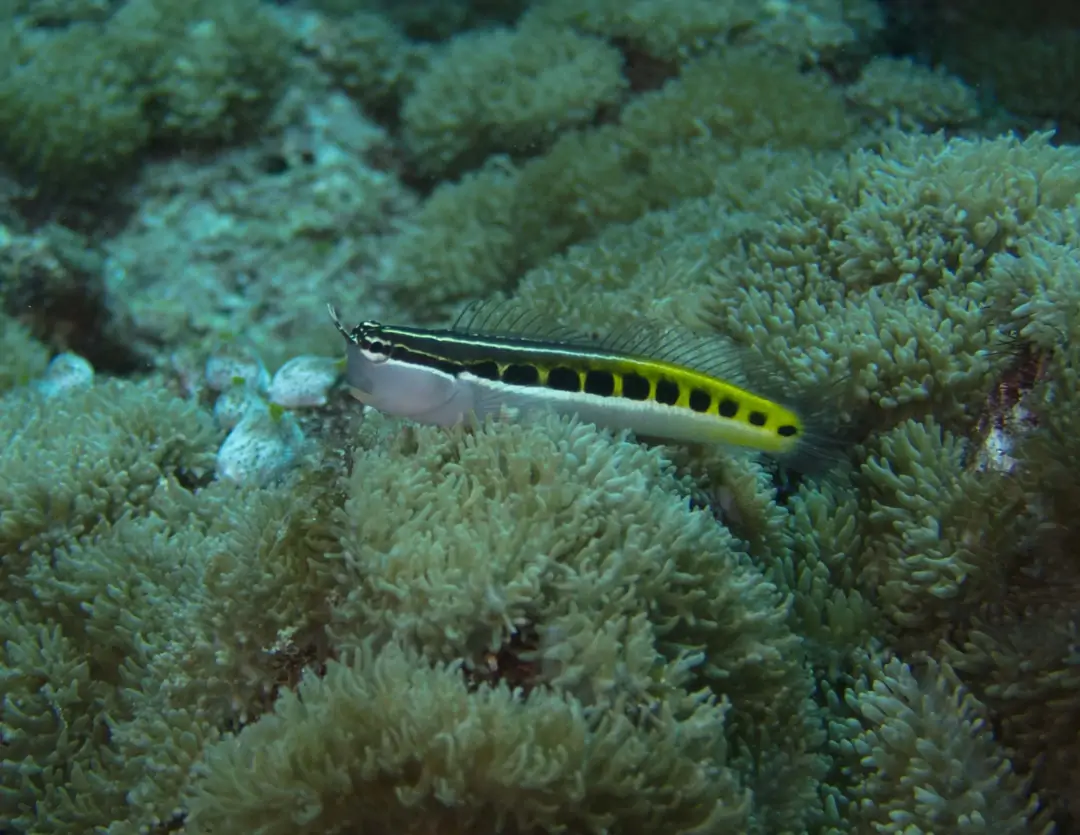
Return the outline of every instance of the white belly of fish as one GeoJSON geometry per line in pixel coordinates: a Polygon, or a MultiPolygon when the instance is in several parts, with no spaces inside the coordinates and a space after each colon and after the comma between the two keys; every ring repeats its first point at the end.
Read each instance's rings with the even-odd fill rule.
{"type": "Polygon", "coordinates": [[[364,403],[384,413],[425,424],[447,427],[472,421],[521,419],[544,412],[578,416],[584,421],[615,430],[630,430],[643,437],[695,443],[750,443],[754,439],[741,437],[746,427],[735,421],[720,421],[716,417],[653,402],[561,391],[543,387],[511,386],[465,373],[450,374],[437,369],[392,360],[372,361],[354,349],[350,356],[348,379],[354,395],[364,403]]]}

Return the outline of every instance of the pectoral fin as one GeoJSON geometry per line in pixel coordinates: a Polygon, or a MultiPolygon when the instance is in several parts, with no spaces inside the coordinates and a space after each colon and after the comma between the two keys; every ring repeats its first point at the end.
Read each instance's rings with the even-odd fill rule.
{"type": "Polygon", "coordinates": [[[364,391],[356,387],[348,386],[347,389],[350,395],[366,406],[371,404],[372,396],[369,392],[364,391]]]}

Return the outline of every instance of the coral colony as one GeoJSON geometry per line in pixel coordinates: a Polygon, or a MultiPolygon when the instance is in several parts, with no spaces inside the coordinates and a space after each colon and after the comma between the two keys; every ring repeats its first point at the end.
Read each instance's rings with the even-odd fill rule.
{"type": "Polygon", "coordinates": [[[1036,835],[1080,832],[1080,17],[1071,4],[898,0],[56,0],[0,3],[0,831],[5,835],[1036,835]],[[479,338],[450,327],[468,303],[515,305],[479,338]],[[785,439],[811,439],[829,467],[805,471],[774,454],[785,439]],[[439,409],[438,392],[469,392],[485,419],[439,409]]]}

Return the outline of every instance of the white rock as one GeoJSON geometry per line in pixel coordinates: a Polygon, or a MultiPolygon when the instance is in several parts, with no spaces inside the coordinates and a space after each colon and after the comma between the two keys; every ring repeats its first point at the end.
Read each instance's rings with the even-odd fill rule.
{"type": "Polygon", "coordinates": [[[84,358],[73,353],[62,353],[53,358],[47,368],[44,376],[37,384],[39,390],[47,397],[52,397],[72,390],[87,388],[93,384],[95,372],[92,365],[84,358]]]}
{"type": "Polygon", "coordinates": [[[272,402],[288,408],[320,406],[327,402],[328,393],[339,375],[338,363],[335,359],[310,355],[302,355],[288,361],[275,374],[270,384],[269,397],[272,402]]]}
{"type": "Polygon", "coordinates": [[[226,438],[218,452],[216,470],[220,478],[243,484],[263,485],[278,477],[294,463],[304,439],[301,430],[293,417],[279,408],[273,409],[260,402],[252,404],[226,438]]]}
{"type": "Polygon", "coordinates": [[[247,412],[253,407],[267,408],[265,404],[256,393],[246,386],[235,386],[222,392],[215,401],[213,411],[217,424],[224,429],[231,429],[237,426],[247,412]]]}
{"type": "Polygon", "coordinates": [[[260,393],[265,393],[269,385],[270,377],[260,359],[247,349],[236,347],[223,350],[208,359],[205,370],[206,383],[208,387],[215,391],[221,392],[237,386],[246,386],[260,393]]]}

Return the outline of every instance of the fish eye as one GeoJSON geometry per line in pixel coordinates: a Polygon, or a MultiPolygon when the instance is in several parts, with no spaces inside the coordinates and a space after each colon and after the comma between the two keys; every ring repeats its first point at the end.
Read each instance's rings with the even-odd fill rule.
{"type": "Polygon", "coordinates": [[[378,339],[366,338],[362,338],[359,343],[359,346],[364,353],[368,355],[368,359],[373,362],[379,363],[387,361],[390,357],[392,346],[388,343],[378,339]]]}
{"type": "Polygon", "coordinates": [[[383,362],[388,359],[392,349],[392,345],[377,336],[382,326],[378,323],[373,321],[365,321],[356,328],[359,337],[357,345],[369,356],[369,360],[376,362],[383,362]]]}

